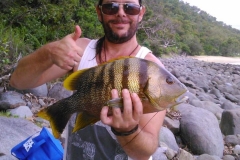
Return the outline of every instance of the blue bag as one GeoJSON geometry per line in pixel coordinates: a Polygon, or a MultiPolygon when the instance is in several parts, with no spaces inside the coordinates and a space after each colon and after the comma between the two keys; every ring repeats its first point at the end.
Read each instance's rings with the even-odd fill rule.
{"type": "Polygon", "coordinates": [[[62,160],[63,158],[63,148],[59,140],[54,138],[52,134],[51,134],[44,126],[39,134],[39,132],[29,137],[25,140],[20,143],[11,149],[11,154],[20,160],[62,160]]]}

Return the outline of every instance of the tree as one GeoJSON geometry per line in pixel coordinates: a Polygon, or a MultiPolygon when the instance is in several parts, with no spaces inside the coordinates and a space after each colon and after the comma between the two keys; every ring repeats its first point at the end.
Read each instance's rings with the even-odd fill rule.
{"type": "MultiPolygon", "coordinates": [[[[144,45],[152,49],[156,55],[166,54],[174,52],[179,53],[185,52],[192,55],[206,54],[209,55],[223,55],[227,56],[240,54],[240,30],[235,29],[221,22],[216,21],[216,18],[195,6],[191,6],[187,3],[177,0],[149,0],[151,1],[143,1],[147,8],[143,21],[139,26],[137,37],[140,44],[144,45]]],[[[101,37],[103,33],[101,25],[98,21],[95,9],[96,0],[56,0],[2,0],[0,3],[0,28],[2,32],[0,39],[0,46],[8,45],[9,38],[12,38],[12,47],[21,46],[17,51],[27,55],[30,49],[35,49],[48,42],[59,39],[72,32],[76,24],[80,24],[82,31],[82,37],[97,38],[101,37]],[[6,34],[15,35],[13,36],[7,36],[6,34]]],[[[7,56],[12,51],[17,49],[8,49],[7,56]]]]}

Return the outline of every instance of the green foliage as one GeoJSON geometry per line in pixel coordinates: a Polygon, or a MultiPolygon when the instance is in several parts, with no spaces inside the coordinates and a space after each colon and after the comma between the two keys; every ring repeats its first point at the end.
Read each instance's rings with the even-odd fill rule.
{"type": "Polygon", "coordinates": [[[143,30],[146,35],[145,37],[141,35],[139,39],[144,42],[146,39],[157,53],[157,55],[162,54],[166,54],[174,52],[177,53],[185,53],[189,55],[212,55],[235,56],[239,56],[240,52],[239,45],[240,47],[240,30],[235,29],[221,22],[216,21],[216,18],[212,16],[198,8],[194,6],[193,7],[188,4],[178,0],[152,0],[146,2],[148,15],[146,14],[144,21],[146,21],[145,26],[140,26],[140,30],[143,30]],[[158,51],[163,52],[158,54],[158,51]]]}
{"type": "Polygon", "coordinates": [[[9,63],[9,60],[7,56],[9,51],[8,45],[9,46],[7,41],[5,40],[7,39],[1,39],[0,44],[0,51],[1,55],[0,56],[2,57],[2,61],[1,59],[2,64],[6,64],[9,63]]]}
{"type": "MultiPolygon", "coordinates": [[[[95,10],[96,0],[8,0],[1,0],[0,5],[1,9],[0,14],[0,57],[1,55],[0,67],[13,62],[19,54],[25,55],[47,43],[61,38],[73,32],[76,24],[80,25],[82,32],[82,37],[94,39],[104,36],[101,24],[98,22],[97,15],[95,10]]],[[[231,27],[221,22],[216,21],[216,18],[197,8],[178,0],[152,0],[143,2],[147,10],[143,20],[139,26],[138,35],[138,40],[140,44],[150,48],[156,56],[161,56],[164,54],[175,53],[193,55],[211,55],[234,56],[239,56],[240,52],[240,31],[231,27]]]]}
{"type": "Polygon", "coordinates": [[[9,65],[15,62],[17,57],[22,53],[26,53],[31,51],[31,47],[28,46],[30,45],[25,44],[23,40],[24,38],[19,36],[22,34],[18,32],[18,30],[15,31],[15,30],[11,28],[7,28],[4,26],[0,24],[0,35],[1,33],[0,42],[0,58],[1,56],[0,63],[0,74],[3,69],[5,68],[2,66],[9,65]]]}
{"type": "Polygon", "coordinates": [[[23,56],[30,53],[30,49],[34,50],[47,43],[61,38],[73,32],[76,24],[80,25],[83,32],[82,36],[90,38],[98,38],[103,34],[100,23],[97,20],[95,10],[95,1],[93,0],[84,1],[72,0],[62,1],[64,0],[29,0],[25,1],[21,0],[12,0],[10,1],[1,1],[0,4],[1,8],[4,7],[4,9],[0,11],[1,30],[5,30],[0,39],[0,53],[3,58],[4,56],[3,62],[7,63],[13,59],[11,58],[22,52],[23,56]],[[18,48],[17,52],[12,49],[10,49],[8,43],[11,43],[13,46],[18,48]]]}

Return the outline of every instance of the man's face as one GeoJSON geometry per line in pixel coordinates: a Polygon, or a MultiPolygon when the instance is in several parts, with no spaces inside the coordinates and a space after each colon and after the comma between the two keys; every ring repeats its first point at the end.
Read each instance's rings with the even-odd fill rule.
{"type": "MultiPolygon", "coordinates": [[[[103,30],[104,28],[105,35],[108,40],[113,43],[123,43],[131,39],[135,34],[137,30],[139,22],[141,21],[145,10],[140,10],[138,14],[134,15],[131,15],[127,13],[125,13],[124,8],[124,3],[130,3],[135,5],[138,7],[140,6],[138,0],[133,0],[129,1],[123,0],[113,1],[116,5],[114,7],[118,8],[116,14],[109,15],[109,14],[104,13],[103,6],[98,11],[99,20],[102,22],[103,30]]],[[[107,0],[103,0],[103,4],[111,4],[112,1],[107,0]]]]}

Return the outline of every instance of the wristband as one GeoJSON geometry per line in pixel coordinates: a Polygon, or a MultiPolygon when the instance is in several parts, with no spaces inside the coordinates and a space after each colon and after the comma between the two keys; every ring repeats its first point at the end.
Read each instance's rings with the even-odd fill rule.
{"type": "Polygon", "coordinates": [[[138,125],[135,126],[137,127],[135,127],[131,130],[127,132],[118,132],[112,127],[111,126],[111,131],[117,136],[127,136],[132,134],[137,131],[138,127],[138,125]]]}

